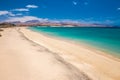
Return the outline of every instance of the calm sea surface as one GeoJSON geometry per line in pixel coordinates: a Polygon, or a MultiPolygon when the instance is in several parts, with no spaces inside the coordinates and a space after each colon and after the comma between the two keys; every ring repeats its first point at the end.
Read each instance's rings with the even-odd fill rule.
{"type": "Polygon", "coordinates": [[[30,27],[29,29],[39,32],[41,32],[45,33],[49,35],[60,37],[72,40],[74,40],[74,41],[90,45],[90,46],[95,47],[100,50],[103,51],[107,52],[120,58],[120,28],[99,28],[83,27],[30,27]]]}

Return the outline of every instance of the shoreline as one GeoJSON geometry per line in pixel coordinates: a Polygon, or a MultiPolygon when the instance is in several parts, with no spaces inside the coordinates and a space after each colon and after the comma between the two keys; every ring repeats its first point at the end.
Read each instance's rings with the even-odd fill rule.
{"type": "Polygon", "coordinates": [[[120,65],[120,62],[112,58],[106,56],[106,54],[102,55],[97,53],[99,53],[99,51],[96,52],[95,50],[87,49],[85,47],[68,42],[59,40],[52,38],[49,37],[36,32],[31,31],[25,28],[23,29],[20,30],[25,34],[25,36],[28,38],[32,40],[36,43],[41,44],[43,46],[56,53],[60,56],[66,61],[81,70],[86,74],[92,78],[94,80],[99,80],[100,77],[101,79],[102,80],[104,79],[109,80],[119,80],[120,78],[120,73],[119,75],[120,71],[119,69],[120,65]],[[110,72],[110,66],[114,66],[112,65],[117,66],[115,67],[110,72]],[[83,52],[85,54],[82,54],[83,52]],[[80,53],[81,51],[82,53],[80,53]],[[76,51],[78,52],[75,52],[76,51]],[[102,66],[103,65],[105,66],[102,66]]]}
{"type": "MultiPolygon", "coordinates": [[[[51,51],[47,48],[31,40],[27,37],[25,36],[23,32],[20,31],[20,29],[17,30],[22,36],[23,37],[28,41],[43,48],[45,49],[45,51],[49,52],[49,53],[54,55],[57,60],[59,61],[69,69],[73,71],[73,74],[75,69],[75,76],[77,72],[77,76],[82,76],[81,75],[85,77],[86,78],[82,80],[91,80],[91,78],[89,77],[83,72],[79,70],[74,66],[71,64],[67,62],[60,56],[58,54],[51,51]]],[[[81,79],[83,77],[80,78],[81,79]]],[[[79,77],[78,77],[78,78],[79,78],[79,77]]]]}
{"type": "MultiPolygon", "coordinates": [[[[50,38],[57,39],[57,40],[61,40],[65,42],[69,42],[69,43],[75,44],[75,45],[81,46],[87,49],[89,49],[94,51],[100,55],[102,55],[107,57],[116,60],[120,62],[120,57],[117,57],[117,55],[115,55],[109,52],[109,51],[103,51],[103,50],[99,50],[99,48],[96,47],[97,46],[90,45],[84,42],[77,42],[78,41],[71,40],[66,38],[58,37],[57,36],[52,36],[52,35],[50,35],[43,32],[34,31],[34,30],[28,29],[29,30],[37,33],[37,34],[40,34],[40,35],[46,36],[50,38]],[[100,53],[100,54],[99,53],[100,53]]],[[[27,28],[26,28],[27,29],[27,28]]]]}

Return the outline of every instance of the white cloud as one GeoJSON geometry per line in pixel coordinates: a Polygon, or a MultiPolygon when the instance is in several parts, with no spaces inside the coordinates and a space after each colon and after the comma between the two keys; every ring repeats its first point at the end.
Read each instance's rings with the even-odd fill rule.
{"type": "Polygon", "coordinates": [[[0,16],[7,15],[11,16],[15,16],[16,15],[11,12],[7,11],[0,11],[0,16]]]}
{"type": "Polygon", "coordinates": [[[117,10],[120,10],[120,8],[117,8],[117,10]]]}
{"type": "Polygon", "coordinates": [[[10,13],[7,11],[0,11],[0,17],[2,15],[6,15],[10,13]]]}
{"type": "Polygon", "coordinates": [[[75,20],[67,19],[63,19],[65,20],[61,20],[61,22],[70,23],[79,23],[79,21],[75,20]]]}
{"type": "Polygon", "coordinates": [[[11,16],[17,16],[11,12],[10,11],[8,15],[11,16]]]}
{"type": "Polygon", "coordinates": [[[22,13],[18,13],[15,15],[19,16],[24,15],[22,13]]]}
{"type": "Polygon", "coordinates": [[[47,21],[48,19],[39,18],[34,16],[24,16],[22,17],[10,17],[6,20],[4,21],[7,22],[17,22],[15,21],[25,22],[31,20],[36,20],[43,21],[47,21]]]}
{"type": "Polygon", "coordinates": [[[77,2],[73,1],[73,4],[76,5],[77,5],[77,2]]]}
{"type": "Polygon", "coordinates": [[[28,5],[25,7],[30,8],[38,8],[38,6],[34,5],[28,5]]]}
{"type": "Polygon", "coordinates": [[[24,8],[21,8],[17,9],[12,10],[14,11],[29,11],[29,9],[24,8]]]}

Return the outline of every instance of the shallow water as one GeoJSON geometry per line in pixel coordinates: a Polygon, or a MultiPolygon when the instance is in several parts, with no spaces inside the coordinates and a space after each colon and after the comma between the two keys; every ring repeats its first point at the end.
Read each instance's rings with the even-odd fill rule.
{"type": "Polygon", "coordinates": [[[83,27],[30,27],[29,29],[39,32],[42,32],[47,34],[50,35],[64,38],[76,41],[77,42],[82,42],[89,45],[93,46],[102,51],[104,51],[116,56],[120,58],[120,28],[99,28],[83,27]]]}

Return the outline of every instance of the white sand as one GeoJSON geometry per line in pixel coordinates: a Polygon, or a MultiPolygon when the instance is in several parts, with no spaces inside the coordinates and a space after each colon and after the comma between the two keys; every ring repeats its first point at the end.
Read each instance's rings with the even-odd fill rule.
{"type": "MultiPolygon", "coordinates": [[[[81,72],[74,67],[67,63],[58,56],[51,52],[45,48],[34,43],[26,38],[14,28],[7,28],[9,29],[4,29],[4,30],[2,33],[1,31],[2,37],[0,37],[0,80],[89,80],[87,76],[86,76],[81,72]]],[[[25,28],[24,30],[26,30],[25,28]]]]}

